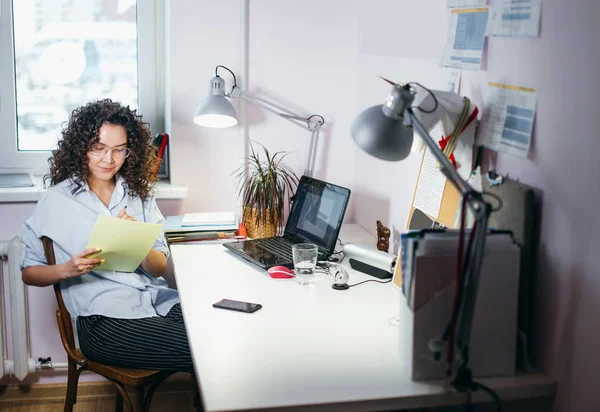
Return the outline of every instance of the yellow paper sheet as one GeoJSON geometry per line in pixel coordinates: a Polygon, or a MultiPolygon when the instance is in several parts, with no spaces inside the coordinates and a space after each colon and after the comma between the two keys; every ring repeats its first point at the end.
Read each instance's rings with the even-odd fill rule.
{"type": "Polygon", "coordinates": [[[98,255],[105,259],[105,263],[95,268],[98,270],[111,270],[125,272],[134,272],[147,255],[161,232],[163,225],[132,221],[110,217],[105,215],[100,215],[97,220],[91,237],[88,243],[88,248],[97,247],[103,249],[98,255]]]}

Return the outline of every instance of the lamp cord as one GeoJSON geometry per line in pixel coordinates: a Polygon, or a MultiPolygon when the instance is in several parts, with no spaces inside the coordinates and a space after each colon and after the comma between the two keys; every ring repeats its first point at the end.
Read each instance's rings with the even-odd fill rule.
{"type": "Polygon", "coordinates": [[[323,116],[316,114],[312,114],[314,115],[310,115],[307,119],[307,123],[310,124],[311,119],[314,117],[319,117],[321,119],[320,122],[320,123],[322,127],[325,123],[325,121],[323,117],[323,116]]]}
{"type": "Polygon", "coordinates": [[[432,97],[434,101],[435,105],[433,109],[429,111],[425,110],[418,106],[414,106],[414,108],[422,112],[427,114],[432,113],[436,111],[438,107],[438,101],[435,95],[432,91],[421,84],[417,82],[411,82],[407,84],[409,85],[413,84],[422,88],[428,92],[432,97]]]}
{"type": "Polygon", "coordinates": [[[215,76],[218,77],[219,77],[218,73],[218,69],[221,68],[225,69],[226,70],[231,74],[233,78],[234,84],[232,88],[232,92],[237,86],[237,82],[235,74],[228,68],[224,66],[220,65],[217,65],[215,69],[215,76]]]}

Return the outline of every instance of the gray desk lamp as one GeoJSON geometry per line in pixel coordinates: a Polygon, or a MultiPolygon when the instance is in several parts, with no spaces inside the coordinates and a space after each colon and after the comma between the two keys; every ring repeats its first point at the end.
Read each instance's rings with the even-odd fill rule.
{"type": "Polygon", "coordinates": [[[483,199],[482,193],[475,191],[459,174],[415,114],[414,109],[422,112],[421,117],[434,116],[430,124],[435,123],[443,114],[444,110],[438,110],[438,100],[434,93],[423,87],[432,96],[435,106],[430,110],[417,106],[411,106],[415,98],[416,92],[409,84],[403,85],[395,84],[392,89],[385,104],[371,107],[362,112],[354,121],[351,127],[352,138],[361,149],[375,157],[383,160],[394,161],[402,160],[409,155],[413,141],[413,129],[420,135],[431,152],[439,162],[441,171],[463,196],[463,216],[466,204],[474,214],[475,223],[467,246],[463,253],[463,227],[461,231],[459,254],[462,258],[457,281],[460,286],[455,302],[451,322],[449,326],[449,339],[446,335],[441,339],[430,342],[430,348],[438,360],[445,345],[448,353],[447,365],[450,384],[459,390],[472,389],[474,385],[468,365],[471,328],[489,216],[492,210],[491,205],[483,199]]]}
{"type": "Polygon", "coordinates": [[[237,125],[237,116],[234,107],[225,97],[241,98],[283,118],[311,132],[311,138],[307,163],[304,175],[312,177],[317,150],[320,129],[324,123],[323,117],[319,115],[304,117],[246,91],[237,86],[235,74],[225,66],[218,65],[215,69],[215,76],[210,81],[210,95],[199,105],[194,114],[194,122],[201,126],[213,128],[223,128],[237,125]],[[234,84],[229,95],[225,90],[225,81],[218,74],[219,67],[229,71],[233,78],[234,84]]]}

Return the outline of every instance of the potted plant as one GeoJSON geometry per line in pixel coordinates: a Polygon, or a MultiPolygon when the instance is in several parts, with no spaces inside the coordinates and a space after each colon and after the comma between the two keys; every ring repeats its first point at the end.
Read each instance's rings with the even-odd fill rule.
{"type": "Polygon", "coordinates": [[[248,238],[259,238],[276,236],[283,227],[284,206],[295,191],[299,181],[295,173],[282,161],[288,153],[284,152],[277,152],[271,155],[265,146],[259,144],[265,153],[263,160],[251,144],[250,146],[251,152],[248,157],[248,174],[244,176],[244,165],[237,170],[237,185],[238,195],[242,200],[242,221],[246,227],[248,238]]]}

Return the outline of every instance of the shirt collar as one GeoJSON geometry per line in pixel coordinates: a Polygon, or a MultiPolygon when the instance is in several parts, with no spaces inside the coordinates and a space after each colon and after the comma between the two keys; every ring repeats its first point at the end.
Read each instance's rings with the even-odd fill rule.
{"type": "Polygon", "coordinates": [[[115,190],[117,191],[119,198],[123,198],[125,196],[127,188],[128,188],[127,184],[124,178],[119,174],[116,177],[116,185],[115,190]]]}
{"type": "MultiPolygon", "coordinates": [[[[91,191],[87,182],[79,177],[75,177],[70,179],[71,181],[71,185],[75,186],[73,193],[75,195],[80,193],[84,191],[91,191]]],[[[120,174],[116,174],[116,189],[120,199],[124,196],[128,186],[124,178],[120,174]]]]}
{"type": "Polygon", "coordinates": [[[88,185],[86,181],[78,177],[72,177],[70,180],[70,185],[74,187],[72,191],[73,195],[76,195],[82,192],[90,190],[88,185]]]}

